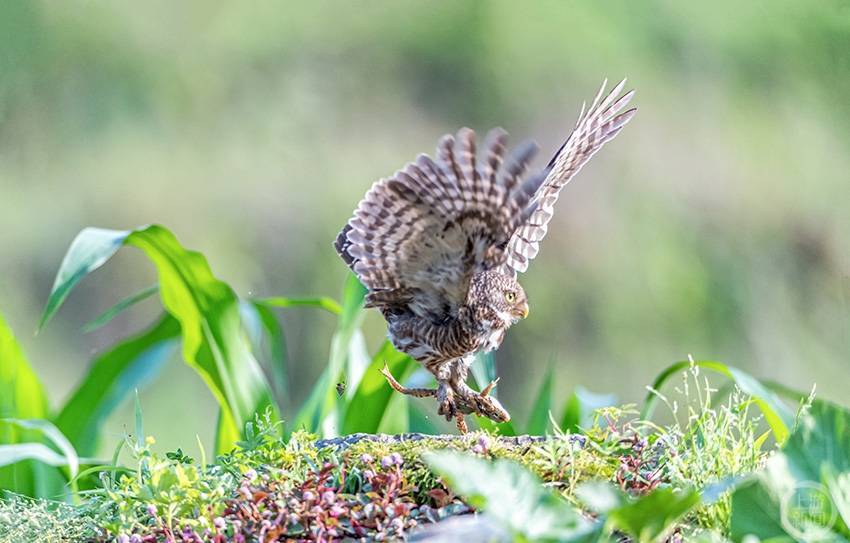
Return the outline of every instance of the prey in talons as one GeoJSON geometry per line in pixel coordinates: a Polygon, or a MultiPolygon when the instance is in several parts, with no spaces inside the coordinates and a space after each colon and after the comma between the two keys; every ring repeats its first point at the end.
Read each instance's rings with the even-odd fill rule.
{"type": "Polygon", "coordinates": [[[498,378],[492,381],[480,392],[476,392],[464,383],[451,387],[445,384],[441,384],[440,388],[409,388],[402,385],[396,380],[386,364],[380,371],[393,389],[403,394],[418,397],[434,397],[439,399],[441,396],[450,398],[449,402],[441,401],[438,413],[445,416],[447,420],[455,419],[459,431],[464,434],[468,432],[468,427],[465,420],[465,415],[477,415],[486,417],[498,423],[510,421],[510,415],[496,398],[489,395],[498,382],[498,378]]]}

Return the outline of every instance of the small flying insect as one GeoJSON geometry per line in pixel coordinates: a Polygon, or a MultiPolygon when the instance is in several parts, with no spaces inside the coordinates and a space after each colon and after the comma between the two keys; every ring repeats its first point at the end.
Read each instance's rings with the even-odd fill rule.
{"type": "Polygon", "coordinates": [[[346,381],[342,381],[336,384],[336,391],[339,397],[342,397],[345,392],[346,388],[346,381]]]}

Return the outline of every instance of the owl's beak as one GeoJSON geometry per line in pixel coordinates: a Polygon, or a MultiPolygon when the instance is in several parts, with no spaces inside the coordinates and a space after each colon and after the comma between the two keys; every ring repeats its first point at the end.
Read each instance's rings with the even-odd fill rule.
{"type": "Polygon", "coordinates": [[[523,303],[523,304],[517,307],[516,310],[516,314],[523,319],[527,317],[529,313],[529,308],[527,303],[523,303]]]}

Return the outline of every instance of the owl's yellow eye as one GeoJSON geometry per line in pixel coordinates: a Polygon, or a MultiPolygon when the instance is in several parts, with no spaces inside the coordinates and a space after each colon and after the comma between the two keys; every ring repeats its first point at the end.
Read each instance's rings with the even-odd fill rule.
{"type": "Polygon", "coordinates": [[[516,300],[516,296],[515,292],[511,291],[507,291],[504,295],[507,302],[510,303],[514,303],[516,300]]]}

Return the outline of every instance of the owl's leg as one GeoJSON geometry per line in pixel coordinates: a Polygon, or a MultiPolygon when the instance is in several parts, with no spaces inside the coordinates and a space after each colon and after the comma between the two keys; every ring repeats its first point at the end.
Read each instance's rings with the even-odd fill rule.
{"type": "Polygon", "coordinates": [[[438,383],[438,387],[436,391],[436,397],[439,404],[438,410],[438,414],[445,416],[447,421],[451,421],[458,413],[458,407],[456,401],[456,396],[453,379],[453,371],[454,361],[449,361],[428,368],[435,376],[438,383]]]}
{"type": "Polygon", "coordinates": [[[454,390],[448,382],[439,380],[436,395],[439,405],[438,410],[438,414],[445,416],[446,420],[450,420],[459,414],[456,403],[454,390]]]}

